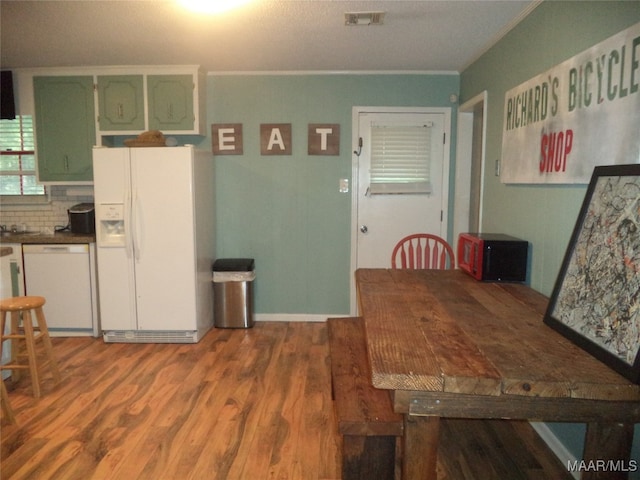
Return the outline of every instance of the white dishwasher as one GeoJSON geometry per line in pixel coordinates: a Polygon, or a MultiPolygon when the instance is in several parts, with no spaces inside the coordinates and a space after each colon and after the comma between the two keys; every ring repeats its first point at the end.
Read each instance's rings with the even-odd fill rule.
{"type": "Polygon", "coordinates": [[[51,336],[72,336],[89,335],[98,336],[95,276],[95,249],[92,244],[23,244],[22,248],[24,267],[25,291],[27,295],[45,296],[46,302],[43,308],[51,336]]]}

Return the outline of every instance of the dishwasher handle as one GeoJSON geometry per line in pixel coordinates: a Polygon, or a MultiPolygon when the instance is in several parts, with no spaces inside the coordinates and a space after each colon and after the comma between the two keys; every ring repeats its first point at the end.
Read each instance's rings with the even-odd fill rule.
{"type": "Polygon", "coordinates": [[[23,244],[23,254],[86,254],[89,250],[89,244],[23,244]]]}

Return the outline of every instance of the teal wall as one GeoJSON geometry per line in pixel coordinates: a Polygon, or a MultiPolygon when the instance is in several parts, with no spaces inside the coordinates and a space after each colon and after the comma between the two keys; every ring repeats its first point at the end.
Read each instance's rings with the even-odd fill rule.
{"type": "MultiPolygon", "coordinates": [[[[350,290],[351,194],[339,193],[339,178],[351,179],[352,165],[351,127],[353,106],[406,106],[451,107],[450,95],[459,91],[459,75],[374,75],[320,74],[316,75],[209,75],[207,91],[207,123],[243,123],[243,155],[221,155],[215,157],[216,179],[216,257],[251,257],[256,258],[255,313],[314,314],[349,314],[350,290]],[[340,123],[340,156],[308,156],[307,151],[307,127],[309,123],[340,123]],[[259,129],[262,123],[292,123],[293,153],[289,156],[260,156],[259,129]]],[[[204,147],[211,149],[210,132],[204,147]]]]}
{"type": "MultiPolygon", "coordinates": [[[[501,157],[503,99],[506,91],[560,63],[578,53],[640,21],[640,1],[611,2],[566,2],[554,1],[542,3],[512,31],[461,74],[461,103],[484,90],[488,91],[488,116],[486,149],[487,171],[493,171],[493,162],[501,157]]],[[[551,293],[561,262],[586,190],[586,186],[549,186],[503,185],[493,174],[485,178],[485,194],[483,210],[483,230],[503,232],[529,240],[533,244],[531,282],[532,287],[547,295],[551,293]]],[[[553,424],[549,426],[577,458],[581,458],[583,427],[575,425],[553,424]]],[[[640,461],[640,428],[636,427],[633,457],[640,461]]],[[[640,478],[640,473],[636,472],[631,478],[640,478]]]]}

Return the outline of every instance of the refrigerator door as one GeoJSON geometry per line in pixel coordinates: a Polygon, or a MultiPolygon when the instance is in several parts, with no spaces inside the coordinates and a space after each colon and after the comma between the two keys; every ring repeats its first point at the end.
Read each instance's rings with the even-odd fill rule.
{"type": "Polygon", "coordinates": [[[129,149],[96,147],[93,151],[94,181],[94,200],[96,208],[98,281],[101,323],[102,330],[136,330],[137,324],[135,302],[135,276],[131,243],[129,215],[130,211],[130,174],[129,149]],[[112,242],[113,236],[101,234],[102,223],[110,224],[114,222],[113,213],[114,209],[124,216],[123,228],[117,232],[125,237],[119,242],[112,242]]]}
{"type": "Polygon", "coordinates": [[[132,223],[136,280],[136,299],[139,330],[197,330],[196,297],[196,286],[193,175],[193,147],[148,147],[150,148],[131,148],[132,210],[132,223]]]}

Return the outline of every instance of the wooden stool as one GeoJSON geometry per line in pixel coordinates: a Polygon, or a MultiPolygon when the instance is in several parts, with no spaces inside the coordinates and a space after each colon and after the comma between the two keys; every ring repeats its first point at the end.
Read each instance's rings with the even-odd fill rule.
{"type": "Polygon", "coordinates": [[[0,370],[12,370],[12,379],[17,380],[20,375],[19,371],[27,368],[30,372],[34,396],[38,399],[41,395],[36,352],[36,341],[41,340],[55,381],[59,382],[61,378],[54,356],[45,318],[42,307],[45,303],[45,298],[38,296],[11,297],[0,301],[1,324],[0,329],[0,357],[2,352],[2,345],[5,340],[11,340],[11,363],[0,366],[0,370]],[[18,357],[24,355],[19,355],[17,345],[20,340],[25,341],[28,365],[18,363],[18,357]],[[6,317],[7,312],[11,312],[11,324],[10,333],[5,333],[6,317]],[[33,325],[31,310],[35,311],[38,326],[33,325]],[[22,312],[22,328],[20,328],[20,316],[22,312]]]}

